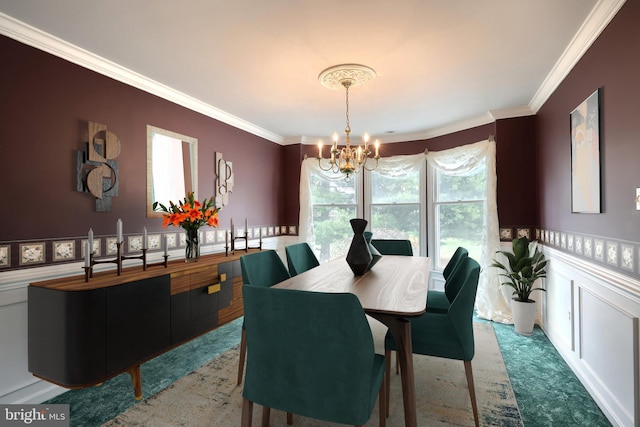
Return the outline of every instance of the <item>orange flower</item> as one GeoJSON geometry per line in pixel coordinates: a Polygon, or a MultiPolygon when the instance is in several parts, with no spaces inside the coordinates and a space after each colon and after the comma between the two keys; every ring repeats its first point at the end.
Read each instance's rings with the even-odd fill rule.
{"type": "Polygon", "coordinates": [[[213,215],[208,218],[207,223],[210,226],[217,228],[219,225],[219,219],[217,213],[214,213],[213,215]]]}
{"type": "Polygon", "coordinates": [[[194,222],[200,219],[202,219],[202,212],[194,209],[187,212],[187,217],[189,221],[194,222]]]}
{"type": "Polygon", "coordinates": [[[183,219],[184,215],[180,213],[174,213],[170,215],[170,221],[174,227],[180,226],[183,219]]]}
{"type": "Polygon", "coordinates": [[[214,198],[204,199],[202,203],[195,199],[193,192],[190,192],[183,200],[176,204],[170,201],[168,208],[164,205],[154,201],[153,207],[154,211],[160,211],[164,212],[162,226],[166,228],[169,225],[176,227],[180,226],[186,230],[196,230],[205,224],[214,227],[219,227],[218,212],[219,208],[213,206],[214,202],[214,198]]]}

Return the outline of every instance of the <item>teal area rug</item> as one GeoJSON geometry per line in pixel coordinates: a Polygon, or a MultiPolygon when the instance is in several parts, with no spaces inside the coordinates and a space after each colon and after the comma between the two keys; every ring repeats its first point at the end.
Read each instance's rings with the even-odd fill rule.
{"type": "MultiPolygon", "coordinates": [[[[147,399],[166,388],[180,378],[190,373],[231,348],[240,342],[241,327],[243,319],[239,318],[204,335],[153,359],[141,365],[141,372],[143,399],[147,399]]],[[[70,423],[72,427],[88,427],[99,426],[138,403],[134,398],[133,388],[129,374],[124,373],[107,381],[101,386],[68,391],[43,403],[56,404],[70,404],[70,423]]]]}
{"type": "Polygon", "coordinates": [[[512,325],[493,323],[494,328],[521,415],[525,427],[552,426],[610,426],[611,424],[572,371],[540,328],[536,325],[532,335],[528,337],[517,334],[512,325]]]}

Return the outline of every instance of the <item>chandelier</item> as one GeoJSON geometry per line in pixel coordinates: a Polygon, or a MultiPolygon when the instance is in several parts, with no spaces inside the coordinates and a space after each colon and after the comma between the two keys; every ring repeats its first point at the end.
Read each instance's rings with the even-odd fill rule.
{"type": "Polygon", "coordinates": [[[319,167],[325,171],[331,171],[335,173],[343,173],[347,182],[353,173],[357,173],[363,170],[373,170],[378,166],[379,154],[379,140],[374,142],[375,154],[370,149],[369,136],[366,131],[363,136],[363,144],[356,147],[351,146],[350,136],[351,130],[349,112],[349,88],[361,86],[376,76],[375,71],[369,67],[356,64],[343,64],[328,68],[321,72],[318,78],[321,84],[326,87],[334,90],[344,86],[346,93],[346,126],[344,131],[346,135],[345,147],[338,148],[338,133],[333,133],[328,167],[322,167],[323,154],[322,156],[323,141],[318,141],[318,154],[317,158],[319,167]],[[376,162],[371,168],[366,163],[371,157],[376,162]]]}

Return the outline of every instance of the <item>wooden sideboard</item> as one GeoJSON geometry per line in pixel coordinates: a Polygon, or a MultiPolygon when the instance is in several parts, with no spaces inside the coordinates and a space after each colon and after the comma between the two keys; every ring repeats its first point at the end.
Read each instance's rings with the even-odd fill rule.
{"type": "Polygon", "coordinates": [[[33,283],[28,288],[28,370],[35,376],[67,388],[82,388],[95,385],[126,371],[131,375],[136,400],[142,397],[140,370],[141,364],[204,333],[243,315],[241,270],[239,259],[242,254],[226,256],[222,253],[204,256],[197,262],[189,263],[179,260],[170,262],[167,267],[151,265],[145,272],[140,264],[125,268],[119,276],[113,271],[99,272],[86,283],[83,275],[33,283]]]}

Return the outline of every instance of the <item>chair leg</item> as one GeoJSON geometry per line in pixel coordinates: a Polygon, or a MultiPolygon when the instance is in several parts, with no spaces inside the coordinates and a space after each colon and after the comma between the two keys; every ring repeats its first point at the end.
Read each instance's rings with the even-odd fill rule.
{"type": "Polygon", "coordinates": [[[385,414],[388,419],[390,413],[389,409],[390,393],[390,373],[391,359],[390,361],[391,355],[391,350],[385,350],[386,365],[385,374],[385,379],[384,383],[386,390],[385,413],[385,414]]]}
{"type": "Polygon", "coordinates": [[[388,416],[388,407],[387,403],[388,401],[387,386],[386,381],[387,383],[387,374],[385,368],[385,375],[384,373],[379,393],[379,427],[386,427],[386,419],[388,416]]]}
{"type": "Polygon", "coordinates": [[[263,407],[262,420],[262,427],[269,427],[270,417],[270,408],[265,406],[263,407]]]}
{"type": "Polygon", "coordinates": [[[287,417],[287,425],[293,425],[293,414],[289,412],[286,413],[287,417]]]}
{"type": "Polygon", "coordinates": [[[470,396],[474,418],[475,426],[478,427],[479,425],[479,421],[475,389],[471,361],[464,361],[465,371],[467,379],[470,396]]]}
{"type": "Polygon", "coordinates": [[[400,366],[399,361],[398,352],[396,352],[396,375],[398,375],[400,370],[400,366]]]}
{"type": "Polygon", "coordinates": [[[238,372],[238,378],[237,383],[239,386],[242,382],[244,368],[246,353],[246,332],[244,328],[242,328],[241,337],[238,372]]]}
{"type": "Polygon", "coordinates": [[[243,397],[242,413],[241,420],[241,427],[251,427],[252,423],[253,402],[243,397]]]}

